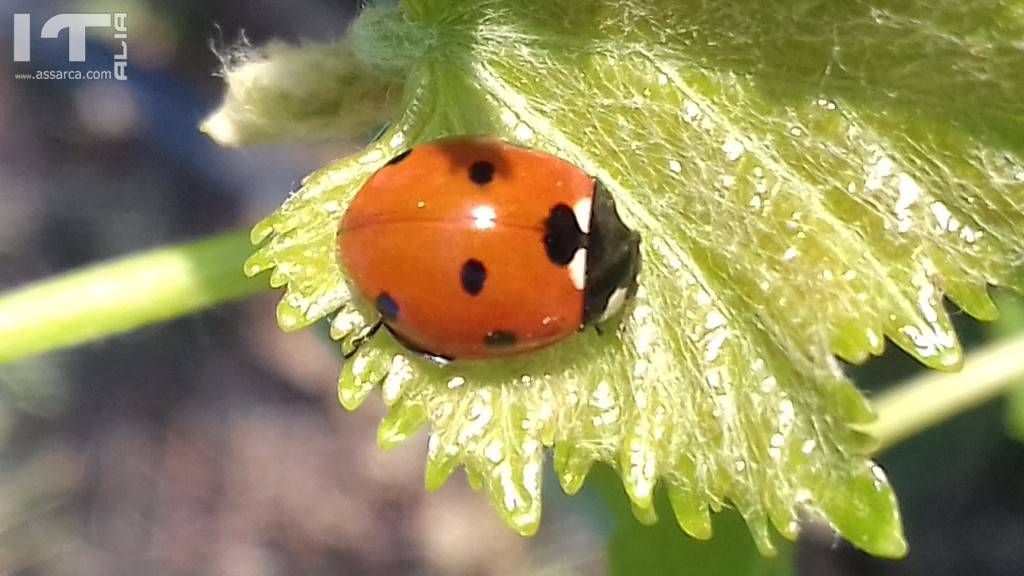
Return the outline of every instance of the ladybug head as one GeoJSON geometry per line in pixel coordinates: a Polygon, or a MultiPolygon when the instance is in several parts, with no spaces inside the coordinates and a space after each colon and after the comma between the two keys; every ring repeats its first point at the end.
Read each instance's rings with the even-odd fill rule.
{"type": "Polygon", "coordinates": [[[620,311],[627,300],[635,294],[637,286],[637,277],[640,267],[640,235],[626,226],[618,215],[613,198],[600,182],[596,180],[593,201],[587,250],[583,321],[584,325],[599,323],[613,316],[620,311]]]}

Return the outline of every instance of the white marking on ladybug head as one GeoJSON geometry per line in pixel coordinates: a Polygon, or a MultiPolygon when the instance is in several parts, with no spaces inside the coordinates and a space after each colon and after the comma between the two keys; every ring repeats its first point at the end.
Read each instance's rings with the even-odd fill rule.
{"type": "Polygon", "coordinates": [[[590,224],[592,209],[592,199],[589,197],[578,200],[572,208],[580,230],[585,234],[589,234],[590,230],[590,224]]]}
{"type": "Polygon", "coordinates": [[[626,301],[628,292],[627,288],[622,287],[618,288],[610,295],[605,308],[598,322],[604,322],[618,313],[623,307],[626,301]]]}
{"type": "Polygon", "coordinates": [[[575,287],[579,290],[583,290],[585,285],[586,269],[586,248],[578,248],[568,266],[570,276],[575,287]]]}

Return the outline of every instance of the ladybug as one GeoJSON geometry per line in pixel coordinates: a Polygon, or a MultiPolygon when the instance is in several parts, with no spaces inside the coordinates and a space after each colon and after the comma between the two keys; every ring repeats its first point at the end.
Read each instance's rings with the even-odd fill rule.
{"type": "Polygon", "coordinates": [[[625,226],[618,215],[612,198],[603,185],[576,166],[557,157],[490,138],[466,137],[433,141],[397,155],[371,177],[354,198],[338,226],[339,259],[357,290],[376,307],[384,324],[407,347],[437,360],[478,359],[522,353],[546,346],[615,315],[634,292],[640,263],[639,235],[625,226]]]}

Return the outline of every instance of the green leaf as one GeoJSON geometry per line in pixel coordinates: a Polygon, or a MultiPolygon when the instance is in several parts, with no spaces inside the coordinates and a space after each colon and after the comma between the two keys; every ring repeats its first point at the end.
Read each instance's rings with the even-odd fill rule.
{"type": "Polygon", "coordinates": [[[609,541],[609,574],[613,576],[628,576],[642,574],[669,576],[788,576],[792,574],[792,545],[785,544],[777,557],[768,559],[761,556],[751,541],[740,517],[732,511],[716,515],[714,520],[716,536],[710,543],[684,539],[670,524],[663,523],[653,526],[644,526],[627,519],[617,526],[609,541]]]}
{"type": "Polygon", "coordinates": [[[906,550],[896,501],[883,472],[865,456],[873,442],[856,428],[874,418],[832,355],[857,363],[881,352],[887,337],[932,368],[951,370],[961,365],[961,349],[941,300],[945,296],[979,319],[997,316],[986,285],[1022,287],[1024,254],[1024,51],[1024,9],[1012,1],[794,2],[723,1],[407,0],[400,8],[372,7],[356,22],[349,41],[368,74],[404,78],[402,112],[383,135],[366,149],[312,175],[284,206],[252,231],[259,248],[246,265],[249,275],[272,269],[271,284],[287,288],[277,313],[282,328],[294,330],[336,312],[331,333],[353,354],[340,380],[342,402],[352,409],[378,384],[393,412],[381,427],[381,444],[388,447],[429,422],[428,488],[438,487],[461,464],[473,486],[486,489],[499,513],[523,535],[538,529],[544,447],[554,446],[555,469],[567,493],[578,490],[595,460],[617,469],[639,519],[654,521],[654,485],[664,484],[680,527],[695,538],[711,536],[710,512],[731,504],[744,517],[762,554],[774,552],[769,526],[793,539],[806,516],[824,520],[855,545],[878,556],[901,556],[906,550]],[[366,178],[394,154],[419,143],[458,134],[491,134],[564,157],[602,180],[615,196],[624,219],[643,235],[644,267],[636,300],[616,329],[584,332],[537,354],[509,360],[435,366],[403,350],[384,330],[368,334],[375,313],[353,297],[335,255],[338,218],[366,178]]]}
{"type": "MultiPolygon", "coordinates": [[[[1024,334],[1024,300],[1010,298],[1008,294],[998,294],[997,301],[1003,314],[998,323],[992,325],[991,333],[994,337],[1002,339],[1024,334]]],[[[1024,378],[1016,383],[1011,391],[1007,396],[1006,417],[1007,430],[1010,436],[1024,443],[1024,378]]]]}
{"type": "MultiPolygon", "coordinates": [[[[669,523],[658,523],[650,526],[642,524],[633,518],[629,503],[617,486],[614,473],[603,466],[594,471],[592,482],[611,510],[614,522],[608,545],[609,574],[613,576],[637,574],[671,576],[788,576],[794,572],[793,559],[793,546],[784,542],[776,558],[764,558],[759,554],[740,516],[731,510],[714,517],[714,539],[707,542],[680,537],[677,529],[669,523]]],[[[671,516],[672,510],[663,490],[657,490],[656,505],[658,515],[671,516]]]]}

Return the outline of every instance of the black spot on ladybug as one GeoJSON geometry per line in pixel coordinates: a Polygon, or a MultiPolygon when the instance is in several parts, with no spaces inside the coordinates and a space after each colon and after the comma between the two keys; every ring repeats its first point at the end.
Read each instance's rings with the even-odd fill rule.
{"type": "Polygon", "coordinates": [[[394,320],[398,317],[399,309],[397,302],[386,292],[381,292],[377,297],[375,302],[377,311],[387,320],[394,320]]]}
{"type": "Polygon", "coordinates": [[[577,250],[584,246],[585,236],[579,226],[574,213],[570,207],[564,204],[557,204],[550,212],[545,222],[545,234],[543,239],[547,255],[550,261],[559,266],[567,266],[572,260],[577,250]]]}
{"type": "Polygon", "coordinates": [[[461,271],[461,284],[464,291],[472,296],[478,295],[482,290],[487,277],[487,273],[483,263],[475,259],[469,259],[463,265],[461,271]]]}
{"type": "Polygon", "coordinates": [[[476,185],[486,185],[492,181],[495,170],[494,164],[488,161],[477,161],[470,166],[469,171],[470,178],[476,185]]]}
{"type": "Polygon", "coordinates": [[[490,347],[499,348],[503,348],[512,346],[516,344],[517,338],[515,334],[509,331],[496,330],[488,333],[485,338],[485,344],[490,347]]]}
{"type": "Polygon", "coordinates": [[[408,157],[412,150],[407,150],[399,154],[394,157],[387,162],[386,165],[389,166],[395,165],[400,163],[408,157]]]}

